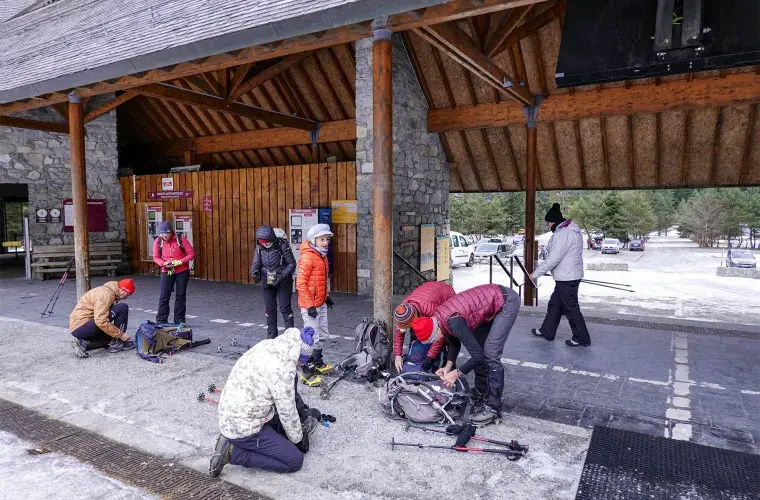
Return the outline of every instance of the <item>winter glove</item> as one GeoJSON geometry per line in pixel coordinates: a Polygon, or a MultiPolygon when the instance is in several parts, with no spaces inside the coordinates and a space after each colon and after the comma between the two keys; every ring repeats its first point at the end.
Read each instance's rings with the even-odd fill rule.
{"type": "Polygon", "coordinates": [[[253,278],[254,282],[254,284],[257,284],[261,279],[261,275],[258,273],[251,273],[251,277],[253,278]]]}
{"type": "Polygon", "coordinates": [[[309,449],[309,439],[308,434],[304,433],[301,441],[300,442],[295,444],[295,445],[301,452],[305,454],[308,453],[309,449]]]}
{"type": "Polygon", "coordinates": [[[281,282],[282,281],[281,278],[277,278],[269,285],[272,287],[277,287],[281,282]]]}
{"type": "Polygon", "coordinates": [[[172,262],[171,260],[171,265],[177,267],[182,265],[182,261],[180,260],[173,260],[172,262]]]}
{"type": "Polygon", "coordinates": [[[317,309],[314,307],[310,307],[307,312],[308,316],[309,316],[312,318],[317,318],[318,314],[317,309]]]}
{"type": "Polygon", "coordinates": [[[328,296],[326,300],[326,304],[328,309],[332,309],[334,305],[334,303],[330,296],[328,296]]]}
{"type": "Polygon", "coordinates": [[[426,372],[430,371],[432,367],[433,359],[429,357],[426,357],[422,363],[422,370],[426,372]]]}

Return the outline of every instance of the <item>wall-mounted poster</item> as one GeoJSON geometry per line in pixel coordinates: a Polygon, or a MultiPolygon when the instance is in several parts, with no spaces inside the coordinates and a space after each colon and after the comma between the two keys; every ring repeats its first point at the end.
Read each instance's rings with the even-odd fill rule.
{"type": "Polygon", "coordinates": [[[332,212],[332,224],[357,224],[357,200],[334,200],[331,202],[332,212]]]}
{"type": "Polygon", "coordinates": [[[173,191],[174,189],[174,182],[173,178],[169,177],[164,177],[166,178],[162,178],[162,191],[173,191]]]}
{"type": "Polygon", "coordinates": [[[431,271],[435,269],[435,224],[422,224],[420,227],[420,272],[431,271]]]}
{"type": "Polygon", "coordinates": [[[450,250],[451,252],[450,243],[450,237],[448,235],[437,237],[437,255],[436,264],[437,262],[436,272],[438,281],[447,281],[450,277],[450,250]]]}
{"type": "MultiPolygon", "coordinates": [[[[89,232],[107,232],[107,226],[106,199],[87,199],[87,223],[89,232]]],[[[63,200],[64,210],[64,232],[74,232],[74,224],[73,201],[70,199],[63,200]]]]}

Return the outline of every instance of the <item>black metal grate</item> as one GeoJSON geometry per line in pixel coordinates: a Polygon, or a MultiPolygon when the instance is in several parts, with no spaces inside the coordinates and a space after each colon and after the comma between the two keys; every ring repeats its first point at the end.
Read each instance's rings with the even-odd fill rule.
{"type": "Polygon", "coordinates": [[[268,498],[219,479],[212,479],[206,474],[176,464],[171,461],[114,441],[99,435],[48,417],[34,411],[4,400],[0,398],[0,429],[35,443],[42,449],[68,455],[92,466],[113,477],[167,499],[182,499],[269,500],[268,498]]]}
{"type": "Polygon", "coordinates": [[[595,426],[575,500],[662,500],[683,499],[718,500],[760,500],[760,456],[705,446],[683,441],[675,440],[601,426],[595,426]]]}

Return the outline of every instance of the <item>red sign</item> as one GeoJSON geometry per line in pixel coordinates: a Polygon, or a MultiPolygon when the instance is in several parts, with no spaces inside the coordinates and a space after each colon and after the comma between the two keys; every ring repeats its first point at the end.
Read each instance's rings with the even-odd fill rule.
{"type": "Polygon", "coordinates": [[[148,194],[148,200],[151,201],[163,200],[172,199],[193,198],[193,190],[180,190],[178,191],[172,191],[150,192],[148,194]]]}
{"type": "MultiPolygon", "coordinates": [[[[107,226],[106,199],[87,199],[88,227],[88,232],[107,232],[107,226]]],[[[71,199],[63,199],[64,225],[64,232],[74,232],[73,202],[71,199]]]]}
{"type": "Polygon", "coordinates": [[[212,213],[212,197],[210,196],[205,196],[202,198],[203,212],[208,213],[212,213]]]}

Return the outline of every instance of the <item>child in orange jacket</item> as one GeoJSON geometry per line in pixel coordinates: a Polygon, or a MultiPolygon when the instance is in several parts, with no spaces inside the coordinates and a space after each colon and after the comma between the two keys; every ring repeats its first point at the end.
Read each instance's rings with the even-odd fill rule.
{"type": "Polygon", "coordinates": [[[327,224],[317,224],[310,229],[305,240],[299,248],[301,255],[298,264],[298,274],[296,284],[298,295],[298,304],[301,310],[304,327],[311,326],[315,331],[312,358],[304,365],[302,381],[311,386],[319,385],[321,381],[317,374],[328,372],[333,367],[323,362],[321,338],[328,334],[327,309],[333,307],[333,302],[329,295],[328,287],[329,267],[327,255],[331,238],[333,234],[327,224]]]}

